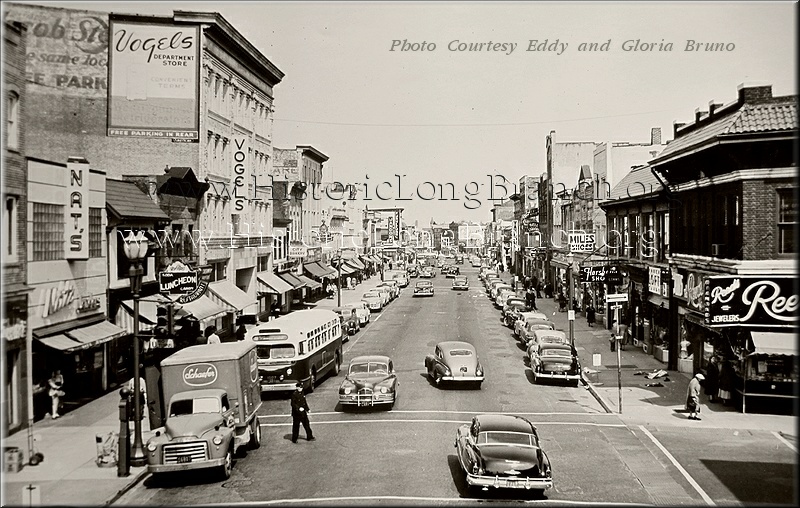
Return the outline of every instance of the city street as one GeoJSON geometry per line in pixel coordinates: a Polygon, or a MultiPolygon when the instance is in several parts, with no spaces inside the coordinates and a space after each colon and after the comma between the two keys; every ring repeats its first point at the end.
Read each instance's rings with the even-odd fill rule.
{"type": "Polygon", "coordinates": [[[337,389],[345,374],[326,379],[308,397],[316,442],[301,441],[292,445],[288,396],[265,394],[260,416],[265,441],[261,448],[237,459],[231,479],[223,483],[210,475],[195,473],[160,479],[148,478],[119,499],[119,504],[257,503],[271,501],[303,504],[381,499],[424,503],[472,498],[479,499],[534,500],[539,496],[531,492],[468,489],[453,446],[457,427],[481,411],[522,415],[536,423],[553,466],[555,488],[545,493],[546,499],[592,503],[705,504],[701,493],[689,482],[697,481],[702,491],[725,505],[756,502],[791,503],[796,453],[768,433],[748,432],[715,440],[715,431],[688,432],[684,429],[653,429],[650,435],[666,447],[693,479],[687,479],[640,427],[626,427],[616,415],[606,413],[584,386],[534,385],[523,362],[524,354],[509,329],[499,323],[499,313],[486,296],[473,268],[461,267],[472,283],[469,291],[451,291],[451,280],[439,274],[433,280],[436,292],[434,298],[412,298],[413,283],[381,313],[373,313],[371,322],[345,344],[345,361],[362,354],[387,354],[393,359],[399,376],[398,401],[391,411],[376,409],[343,411],[337,402],[337,389]],[[488,376],[480,389],[436,387],[426,377],[423,361],[439,340],[462,339],[474,344],[488,376]],[[742,458],[747,456],[748,482],[732,481],[732,474],[741,479],[742,458]]]}

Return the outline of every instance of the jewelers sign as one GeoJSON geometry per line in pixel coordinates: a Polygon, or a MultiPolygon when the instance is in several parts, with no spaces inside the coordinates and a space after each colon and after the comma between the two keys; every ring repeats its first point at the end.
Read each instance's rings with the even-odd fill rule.
{"type": "Polygon", "coordinates": [[[200,28],[196,26],[154,22],[148,18],[110,14],[109,19],[109,71],[107,136],[162,138],[180,141],[199,141],[199,82],[200,28]]]}
{"type": "Polygon", "coordinates": [[[793,327],[798,325],[798,296],[794,277],[736,276],[715,276],[706,278],[704,291],[705,303],[705,323],[713,327],[737,326],[754,327],[793,327]]]}

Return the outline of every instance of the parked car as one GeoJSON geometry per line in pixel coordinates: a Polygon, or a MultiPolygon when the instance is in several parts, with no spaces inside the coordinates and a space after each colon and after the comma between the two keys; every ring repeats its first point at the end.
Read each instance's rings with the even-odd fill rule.
{"type": "Polygon", "coordinates": [[[371,314],[368,304],[362,300],[362,301],[351,303],[341,305],[344,308],[351,308],[355,309],[359,322],[359,326],[362,327],[369,323],[371,314]]]}
{"type": "Polygon", "coordinates": [[[393,276],[393,280],[397,282],[398,287],[403,288],[407,287],[409,284],[409,280],[407,275],[405,274],[397,274],[393,276]]]}
{"type": "Polygon", "coordinates": [[[466,342],[460,341],[444,341],[437,344],[433,355],[427,355],[424,362],[427,374],[439,387],[443,382],[470,383],[479,388],[484,379],[484,372],[479,360],[474,346],[466,342]]]}
{"type": "Polygon", "coordinates": [[[531,339],[527,342],[529,349],[534,345],[546,343],[569,344],[569,340],[564,331],[552,329],[536,329],[531,331],[531,339]]]}
{"type": "Polygon", "coordinates": [[[384,307],[388,305],[392,299],[391,292],[389,288],[384,286],[379,286],[371,290],[378,292],[382,296],[383,300],[383,305],[384,307]]]}
{"type": "Polygon", "coordinates": [[[352,359],[349,365],[346,376],[339,388],[339,402],[343,407],[354,406],[365,406],[370,407],[378,405],[387,405],[391,408],[396,403],[398,382],[392,360],[387,356],[375,355],[359,356],[352,359]]]}
{"type": "Polygon", "coordinates": [[[559,380],[568,381],[576,387],[580,381],[580,362],[575,349],[568,344],[542,342],[529,348],[530,364],[533,375],[534,384],[543,379],[559,380]]]}
{"type": "Polygon", "coordinates": [[[433,284],[429,281],[421,281],[416,283],[414,290],[413,297],[421,296],[434,296],[434,289],[433,284]]]}
{"type": "Polygon", "coordinates": [[[490,290],[490,297],[494,302],[501,290],[511,290],[513,289],[511,285],[504,282],[498,283],[492,283],[490,290]]]}
{"type": "Polygon", "coordinates": [[[502,309],[509,298],[513,298],[517,296],[516,292],[512,289],[508,288],[501,288],[497,293],[494,299],[494,303],[497,308],[502,309]]]}
{"type": "Polygon", "coordinates": [[[396,281],[392,280],[387,280],[375,286],[378,289],[384,289],[389,292],[390,296],[390,300],[393,300],[399,296],[400,289],[398,286],[396,281]]]}
{"type": "Polygon", "coordinates": [[[520,330],[518,337],[522,343],[527,344],[535,340],[534,337],[533,332],[537,330],[555,330],[555,325],[552,321],[544,319],[528,319],[520,330]]]}
{"type": "Polygon", "coordinates": [[[507,299],[502,311],[502,317],[504,324],[510,328],[513,328],[514,324],[519,314],[527,310],[526,302],[521,298],[515,296],[507,299]]]}
{"type": "Polygon", "coordinates": [[[370,290],[362,295],[361,301],[366,303],[370,311],[381,311],[384,306],[384,299],[380,292],[374,290],[370,290]]]}
{"type": "Polygon", "coordinates": [[[359,320],[357,314],[356,309],[342,306],[331,309],[338,314],[339,314],[342,319],[342,326],[348,335],[353,335],[360,330],[359,320]]]}
{"type": "Polygon", "coordinates": [[[452,290],[469,290],[469,284],[468,277],[464,276],[456,276],[452,283],[452,290]]]}
{"type": "Polygon", "coordinates": [[[528,311],[521,313],[514,325],[514,331],[515,335],[520,336],[522,328],[523,328],[528,320],[538,319],[543,320],[548,320],[547,316],[543,313],[538,311],[528,311]]]}
{"type": "Polygon", "coordinates": [[[542,448],[536,427],[528,420],[519,416],[494,414],[482,414],[473,417],[471,424],[464,424],[458,428],[454,445],[460,465],[466,476],[467,485],[484,487],[545,490],[553,487],[553,478],[549,458],[542,448]]]}

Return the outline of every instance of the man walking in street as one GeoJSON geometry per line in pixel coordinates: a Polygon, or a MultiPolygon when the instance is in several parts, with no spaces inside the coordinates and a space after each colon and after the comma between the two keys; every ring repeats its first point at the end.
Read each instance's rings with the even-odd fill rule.
{"type": "Polygon", "coordinates": [[[311,430],[308,416],[309,408],[303,390],[303,385],[299,381],[296,385],[296,389],[291,396],[291,409],[293,422],[292,425],[292,442],[297,444],[300,424],[302,423],[308,441],[314,441],[315,439],[311,430]]]}

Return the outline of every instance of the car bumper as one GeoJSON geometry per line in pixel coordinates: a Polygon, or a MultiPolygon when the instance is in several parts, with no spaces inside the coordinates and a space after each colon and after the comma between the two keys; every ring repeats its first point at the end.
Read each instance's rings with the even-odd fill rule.
{"type": "Polygon", "coordinates": [[[205,460],[197,462],[184,463],[180,464],[161,464],[155,465],[149,464],[147,468],[148,473],[162,473],[201,469],[217,467],[224,465],[225,461],[225,457],[217,459],[205,460]]]}
{"type": "Polygon", "coordinates": [[[452,286],[452,289],[455,290],[467,290],[470,288],[467,286],[452,286]]]}
{"type": "Polygon", "coordinates": [[[484,376],[455,376],[449,375],[451,376],[444,376],[440,379],[443,381],[454,382],[481,382],[484,380],[484,376]]]}
{"type": "Polygon", "coordinates": [[[565,380],[580,380],[580,374],[569,374],[565,372],[561,373],[555,373],[549,372],[541,373],[541,372],[536,374],[537,377],[542,378],[554,379],[565,380]]]}
{"type": "Polygon", "coordinates": [[[354,394],[349,395],[339,395],[339,403],[344,406],[372,407],[377,405],[390,404],[394,402],[394,394],[374,394],[371,396],[362,396],[360,397],[354,394]]]}
{"type": "Polygon", "coordinates": [[[261,392],[278,391],[295,391],[297,380],[289,380],[289,382],[275,383],[261,383],[261,392]]]}
{"type": "Polygon", "coordinates": [[[552,478],[522,478],[476,475],[467,473],[466,478],[469,485],[501,488],[524,489],[549,489],[553,487],[553,482],[552,478]]]}

